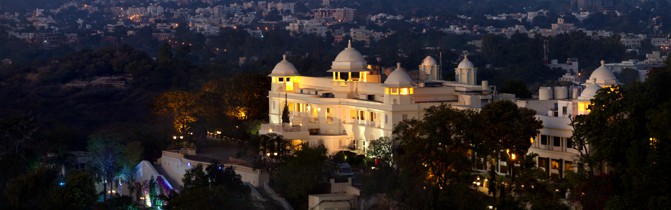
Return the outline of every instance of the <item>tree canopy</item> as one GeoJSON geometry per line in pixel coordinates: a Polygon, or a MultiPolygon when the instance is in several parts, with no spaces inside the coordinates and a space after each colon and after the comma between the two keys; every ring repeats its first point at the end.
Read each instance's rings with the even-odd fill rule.
{"type": "Polygon", "coordinates": [[[665,176],[670,172],[666,166],[671,163],[671,141],[669,117],[671,112],[671,95],[668,91],[671,87],[668,82],[671,77],[671,61],[667,60],[665,67],[651,70],[645,82],[634,82],[625,86],[613,86],[599,90],[589,106],[590,114],[577,116],[573,122],[575,130],[572,139],[578,144],[585,144],[589,145],[582,154],[591,170],[586,171],[581,175],[585,184],[579,186],[575,191],[589,193],[598,193],[594,188],[601,187],[587,184],[603,178],[605,186],[610,186],[612,193],[599,203],[593,203],[586,199],[579,199],[584,205],[596,208],[621,209],[659,209],[668,204],[671,184],[665,176]]]}
{"type": "Polygon", "coordinates": [[[241,180],[241,176],[235,172],[232,166],[226,167],[222,164],[216,162],[212,162],[205,169],[202,164],[198,164],[192,168],[188,169],[183,179],[184,185],[182,192],[176,194],[169,198],[166,209],[226,209],[238,209],[236,208],[248,209],[253,208],[250,196],[250,189],[241,180]]]}

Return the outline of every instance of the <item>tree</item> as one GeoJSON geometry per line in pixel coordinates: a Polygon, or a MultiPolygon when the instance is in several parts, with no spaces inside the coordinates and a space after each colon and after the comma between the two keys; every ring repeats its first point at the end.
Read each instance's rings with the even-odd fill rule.
{"type": "Polygon", "coordinates": [[[288,123],[290,123],[290,113],[288,105],[288,103],[285,103],[285,107],[284,105],[281,118],[283,124],[288,123]]]}
{"type": "Polygon", "coordinates": [[[639,72],[636,70],[628,68],[626,68],[621,70],[621,72],[617,74],[617,78],[623,83],[626,84],[630,84],[636,81],[639,81],[640,75],[639,77],[639,72]]]}
{"type": "Polygon", "coordinates": [[[96,194],[93,179],[88,173],[77,171],[72,171],[65,177],[61,177],[55,170],[44,167],[40,167],[25,174],[15,178],[8,184],[7,189],[4,193],[7,197],[9,206],[15,209],[88,209],[92,207],[96,200],[96,194]]]}
{"type": "Polygon", "coordinates": [[[94,183],[94,179],[89,173],[78,171],[71,171],[63,182],[58,184],[55,197],[57,197],[51,201],[55,203],[51,208],[58,209],[89,209],[97,200],[94,183]]]}
{"type": "Polygon", "coordinates": [[[376,140],[371,141],[371,142],[368,148],[368,156],[379,158],[383,161],[385,161],[387,164],[392,165],[392,154],[393,144],[392,140],[388,137],[381,137],[376,140]]]}
{"type": "Polygon", "coordinates": [[[393,130],[394,138],[399,140],[399,148],[395,153],[399,174],[400,190],[400,200],[412,206],[435,209],[440,208],[480,208],[469,204],[459,202],[469,199],[475,199],[475,191],[468,188],[473,179],[471,172],[472,163],[467,152],[472,149],[474,138],[471,122],[476,122],[476,112],[467,110],[461,111],[444,105],[427,108],[423,120],[406,120],[399,123],[393,130]],[[457,192],[464,196],[457,202],[448,197],[457,192]]]}
{"type": "Polygon", "coordinates": [[[136,165],[140,163],[143,158],[143,152],[144,148],[142,146],[141,142],[135,141],[129,143],[125,146],[119,159],[119,163],[121,171],[119,178],[123,179],[128,185],[131,196],[135,190],[134,185],[134,170],[136,165]]]}
{"type": "Polygon", "coordinates": [[[113,183],[113,179],[116,175],[119,169],[118,159],[122,153],[122,148],[119,143],[121,139],[117,136],[106,134],[92,136],[89,141],[88,148],[89,156],[91,160],[91,165],[98,175],[104,180],[103,187],[103,201],[106,201],[107,197],[107,188],[109,184],[113,183]]]}
{"type": "Polygon", "coordinates": [[[516,95],[516,97],[521,98],[529,98],[531,97],[531,93],[528,89],[526,83],[521,80],[514,79],[510,80],[506,80],[500,92],[505,93],[511,93],[516,95]]]}
{"type": "MultiPolygon", "coordinates": [[[[498,101],[485,105],[480,112],[482,123],[483,130],[482,134],[484,138],[483,149],[479,151],[485,155],[489,155],[496,158],[500,153],[505,152],[505,155],[512,157],[525,155],[531,145],[530,139],[535,137],[538,133],[540,128],[542,128],[542,122],[535,118],[535,111],[527,108],[520,108],[514,103],[510,101],[498,101]]],[[[512,165],[512,161],[508,162],[512,165]]]]}
{"type": "Polygon", "coordinates": [[[235,172],[232,166],[226,167],[222,164],[216,162],[212,162],[203,170],[203,165],[199,164],[187,171],[183,179],[184,187],[182,192],[169,198],[167,209],[219,209],[223,208],[227,209],[236,208],[248,209],[253,207],[249,196],[250,190],[241,180],[241,176],[235,172]]]}
{"type": "Polygon", "coordinates": [[[1,138],[7,142],[13,142],[14,150],[15,154],[21,157],[20,153],[23,146],[33,140],[34,137],[38,129],[36,122],[33,116],[28,114],[22,116],[6,119],[0,121],[0,132],[1,138]]]}
{"type": "Polygon", "coordinates": [[[9,206],[18,209],[43,209],[48,207],[50,198],[49,192],[52,186],[57,185],[56,171],[43,167],[42,167],[14,179],[9,183],[5,192],[9,206]]]}
{"type": "Polygon", "coordinates": [[[584,206],[592,208],[605,208],[652,209],[662,208],[668,202],[671,183],[666,177],[671,171],[663,165],[671,164],[670,157],[671,147],[669,143],[670,136],[668,131],[671,130],[668,118],[671,114],[671,97],[669,80],[671,79],[671,60],[667,60],[665,68],[651,69],[645,82],[636,82],[623,86],[613,86],[600,89],[594,98],[590,101],[589,114],[578,116],[574,119],[573,125],[575,129],[572,139],[577,143],[590,145],[587,149],[589,156],[581,158],[588,159],[591,173],[577,175],[584,181],[574,188],[576,193],[585,193],[586,196],[577,198],[584,206]],[[591,195],[600,195],[595,200],[591,195]]]}
{"type": "Polygon", "coordinates": [[[273,133],[262,135],[259,138],[259,144],[258,146],[259,154],[258,158],[254,161],[254,168],[260,168],[269,174],[270,177],[274,177],[276,175],[278,167],[285,161],[288,155],[292,154],[294,149],[290,144],[289,140],[284,139],[283,136],[273,133]]]}
{"type": "Polygon", "coordinates": [[[278,191],[295,207],[300,207],[307,203],[307,198],[309,194],[327,193],[329,191],[324,188],[328,185],[320,182],[326,171],[326,148],[322,146],[316,147],[309,147],[305,144],[300,151],[296,151],[293,156],[288,156],[285,162],[280,165],[276,176],[271,178],[274,189],[278,191]]]}
{"type": "Polygon", "coordinates": [[[191,127],[191,124],[197,121],[196,115],[197,117],[202,111],[201,107],[197,105],[197,99],[195,95],[191,93],[183,91],[169,91],[161,94],[154,99],[154,113],[160,116],[166,117],[172,121],[173,126],[178,134],[185,135],[191,127]]]}

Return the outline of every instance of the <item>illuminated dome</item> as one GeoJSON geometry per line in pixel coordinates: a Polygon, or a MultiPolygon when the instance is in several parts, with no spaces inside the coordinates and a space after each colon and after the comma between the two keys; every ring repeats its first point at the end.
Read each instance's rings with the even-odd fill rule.
{"type": "Polygon", "coordinates": [[[435,59],[430,56],[426,56],[428,57],[424,58],[421,64],[421,65],[426,66],[430,66],[437,65],[437,63],[435,59]]]}
{"type": "Polygon", "coordinates": [[[412,86],[412,79],[408,74],[404,68],[402,68],[400,63],[397,63],[397,68],[392,72],[390,74],[385,81],[384,84],[385,87],[407,87],[412,86]]]}
{"type": "Polygon", "coordinates": [[[605,65],[605,61],[601,60],[601,66],[592,72],[591,76],[590,76],[588,81],[593,81],[597,84],[603,87],[612,85],[617,84],[617,81],[615,76],[612,71],[608,70],[605,65]]]}
{"type": "Polygon", "coordinates": [[[367,63],[364,59],[362,55],[355,49],[351,47],[351,40],[346,48],[337,55],[335,59],[332,63],[332,69],[328,72],[356,72],[367,71],[366,66],[367,68],[367,63]]]}
{"type": "Polygon", "coordinates": [[[469,61],[466,54],[465,56],[464,54],[464,59],[459,63],[457,68],[462,69],[471,69],[475,68],[475,67],[472,62],[469,61]]]}
{"type": "Polygon", "coordinates": [[[586,83],[586,89],[583,90],[581,94],[578,98],[580,100],[589,100],[593,99],[597,92],[597,91],[601,89],[601,88],[602,87],[595,83],[586,83]]]}
{"type": "Polygon", "coordinates": [[[278,63],[273,69],[270,75],[267,76],[299,76],[297,70],[293,64],[286,60],[286,55],[283,55],[283,60],[278,63]]]}

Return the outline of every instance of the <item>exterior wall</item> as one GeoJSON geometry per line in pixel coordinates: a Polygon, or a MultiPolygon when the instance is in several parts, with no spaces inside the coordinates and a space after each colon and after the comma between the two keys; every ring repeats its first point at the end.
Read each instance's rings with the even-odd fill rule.
{"type": "Polygon", "coordinates": [[[570,141],[574,129],[570,126],[571,118],[579,114],[577,107],[578,102],[570,100],[522,100],[517,102],[518,106],[532,109],[537,112],[536,118],[542,122],[543,127],[538,135],[534,138],[531,146],[527,154],[538,154],[536,161],[538,167],[542,168],[551,176],[555,176],[560,178],[565,176],[565,172],[569,170],[575,171],[578,161],[578,151],[572,148],[570,141]]]}
{"type": "MultiPolygon", "coordinates": [[[[161,158],[157,159],[157,166],[162,168],[166,173],[165,175],[169,177],[176,182],[181,186],[183,186],[183,181],[184,175],[188,169],[197,165],[197,164],[201,164],[206,168],[210,163],[186,159],[183,154],[171,151],[167,151],[163,150],[161,158]]],[[[268,178],[266,174],[261,174],[259,170],[255,170],[250,167],[233,164],[224,164],[226,167],[231,166],[233,167],[236,173],[241,175],[241,181],[249,183],[255,187],[260,187],[263,183],[267,182],[268,178]]]]}
{"type": "Polygon", "coordinates": [[[326,194],[308,195],[308,209],[321,210],[345,210],[352,209],[356,208],[356,199],[355,195],[341,194],[326,194]]]}

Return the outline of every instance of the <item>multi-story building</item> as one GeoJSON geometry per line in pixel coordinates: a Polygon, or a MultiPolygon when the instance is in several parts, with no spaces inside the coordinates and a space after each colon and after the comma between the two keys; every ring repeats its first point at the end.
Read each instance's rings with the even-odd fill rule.
{"type": "Polygon", "coordinates": [[[570,170],[575,171],[578,163],[579,153],[573,146],[570,138],[573,134],[573,129],[570,123],[575,116],[589,113],[588,107],[599,89],[613,85],[618,83],[616,78],[612,71],[607,68],[606,63],[602,61],[602,65],[591,74],[582,91],[583,87],[571,86],[541,87],[539,90],[539,98],[536,100],[518,100],[517,105],[535,110],[537,119],[542,121],[543,127],[535,138],[531,139],[532,143],[528,153],[538,154],[536,161],[538,167],[543,168],[550,177],[561,178],[565,176],[565,172],[570,170]]]}
{"type": "MultiPolygon", "coordinates": [[[[315,77],[301,76],[295,66],[284,58],[274,68],[271,74],[272,84],[269,93],[269,123],[261,126],[259,134],[278,133],[295,144],[306,143],[311,146],[324,145],[330,154],[343,150],[353,150],[364,154],[370,142],[382,137],[392,136],[392,128],[403,119],[422,119],[426,108],[442,104],[447,104],[458,109],[478,109],[495,100],[515,100],[504,94],[497,94],[495,87],[489,86],[487,80],[477,84],[477,70],[465,55],[455,70],[456,81],[442,80],[440,67],[432,57],[427,56],[419,66],[419,77],[414,81],[399,63],[394,71],[384,78],[370,70],[362,55],[350,45],[334,59],[330,71],[331,77],[315,77]],[[286,105],[289,111],[289,122],[282,122],[283,109],[286,105]]],[[[535,110],[537,119],[541,120],[543,127],[535,138],[530,139],[532,146],[528,149],[529,154],[538,154],[535,162],[553,178],[563,178],[568,170],[576,170],[579,154],[572,144],[573,129],[570,124],[575,116],[589,113],[588,107],[598,90],[618,83],[614,74],[602,60],[602,65],[591,74],[587,82],[580,86],[540,87],[538,99],[516,100],[517,105],[535,110]]],[[[484,164],[475,168],[483,171],[493,167],[500,173],[510,173],[505,161],[501,161],[493,165],[484,164]]]]}
{"type": "Polygon", "coordinates": [[[316,19],[322,19],[333,18],[335,21],[340,22],[351,22],[354,20],[354,16],[356,9],[348,8],[319,8],[321,9],[317,9],[313,10],[315,20],[316,19]]]}
{"type": "Polygon", "coordinates": [[[332,77],[315,77],[301,76],[296,68],[285,58],[277,64],[270,75],[272,79],[272,85],[268,95],[269,99],[269,123],[261,126],[260,134],[277,133],[297,143],[307,143],[312,146],[324,145],[331,154],[346,149],[365,152],[370,142],[383,136],[391,136],[394,125],[405,119],[422,119],[426,108],[442,104],[448,104],[457,109],[477,109],[499,98],[494,87],[488,85],[487,81],[477,84],[477,70],[466,56],[456,69],[456,81],[442,81],[440,67],[432,57],[426,57],[419,67],[420,79],[414,82],[400,63],[383,81],[383,76],[371,71],[362,55],[350,45],[334,58],[331,69],[327,71],[332,77]],[[283,107],[288,105],[290,122],[282,122],[283,107]]]}

